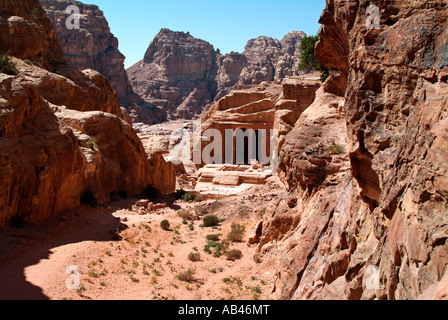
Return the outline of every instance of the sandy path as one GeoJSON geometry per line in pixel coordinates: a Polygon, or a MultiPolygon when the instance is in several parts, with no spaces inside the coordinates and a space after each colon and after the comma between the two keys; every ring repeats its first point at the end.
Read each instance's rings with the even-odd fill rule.
{"type": "MultiPolygon", "coordinates": [[[[234,218],[230,218],[224,222],[215,230],[199,227],[200,221],[195,222],[194,230],[190,230],[189,225],[185,225],[178,215],[179,208],[187,204],[181,203],[173,208],[162,209],[152,214],[139,216],[129,209],[134,199],[110,204],[109,209],[80,208],[62,217],[37,225],[27,226],[23,229],[11,229],[0,234],[0,299],[99,299],[103,300],[152,299],[202,300],[215,299],[271,299],[273,274],[272,261],[254,262],[255,246],[246,246],[246,241],[233,244],[231,248],[243,251],[243,257],[236,261],[228,261],[224,255],[218,258],[204,252],[207,234],[219,234],[222,239],[226,237],[234,218]],[[75,266],[80,270],[80,290],[66,287],[66,278],[74,276],[65,272],[69,266],[75,266]],[[192,282],[179,281],[177,275],[191,267],[196,271],[192,282]],[[169,219],[171,226],[171,231],[164,231],[159,227],[162,219],[169,219]],[[188,261],[189,252],[200,252],[201,260],[197,262],[188,261]],[[114,233],[118,228],[122,240],[113,239],[114,233]]],[[[221,206],[223,212],[230,212],[232,206],[241,206],[238,199],[227,199],[221,206]]],[[[252,218],[236,221],[246,225],[246,239],[256,221],[252,218]]]]}

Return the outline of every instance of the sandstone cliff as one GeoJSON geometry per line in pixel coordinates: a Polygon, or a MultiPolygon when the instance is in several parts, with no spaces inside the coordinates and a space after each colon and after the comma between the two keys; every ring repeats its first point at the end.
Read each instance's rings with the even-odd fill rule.
{"type": "Polygon", "coordinates": [[[83,195],[93,194],[99,202],[108,201],[120,194],[137,195],[149,184],[164,183],[154,180],[155,175],[150,166],[143,145],[130,125],[121,119],[122,115],[115,92],[104,77],[96,71],[90,70],[79,71],[68,67],[51,22],[40,9],[37,0],[26,0],[14,1],[0,0],[0,50],[9,52],[11,61],[18,71],[17,75],[0,74],[0,177],[0,226],[6,226],[11,220],[25,222],[47,218],[79,205],[83,195]]]}
{"type": "Polygon", "coordinates": [[[78,70],[91,69],[98,71],[106,78],[116,93],[120,104],[126,108],[134,122],[144,122],[149,124],[164,121],[167,115],[162,110],[151,104],[143,100],[132,91],[124,65],[125,56],[119,50],[119,46],[118,39],[112,34],[105,16],[98,6],[86,4],[79,1],[71,0],[40,0],[48,18],[53,22],[56,31],[57,37],[61,45],[69,66],[78,70]],[[76,5],[80,12],[80,29],[67,29],[66,22],[71,13],[66,12],[67,7],[71,5],[76,5]]]}
{"type": "Polygon", "coordinates": [[[278,256],[279,263],[275,291],[279,299],[394,299],[447,298],[446,285],[448,261],[448,231],[447,102],[448,79],[447,42],[447,1],[413,1],[409,2],[383,1],[379,4],[380,29],[367,28],[367,8],[372,1],[356,1],[328,0],[320,21],[323,25],[316,53],[322,62],[331,69],[329,78],[318,92],[315,102],[303,113],[293,129],[286,137],[279,163],[280,175],[291,191],[270,208],[263,221],[259,247],[262,252],[278,256]]]}
{"type": "Polygon", "coordinates": [[[129,77],[135,92],[145,99],[163,108],[175,116],[188,118],[201,112],[201,107],[212,101],[214,89],[214,80],[217,70],[216,53],[212,45],[202,40],[197,39],[187,33],[179,32],[174,32],[163,28],[150,44],[143,60],[128,69],[129,77]]]}
{"type": "Polygon", "coordinates": [[[299,46],[301,41],[306,35],[302,32],[294,31],[287,35],[280,41],[276,39],[263,36],[255,39],[249,40],[242,55],[247,57],[249,64],[242,72],[235,88],[246,88],[260,83],[264,81],[278,81],[289,76],[294,76],[299,74],[300,70],[299,66],[300,58],[299,46]]]}
{"type": "Polygon", "coordinates": [[[175,118],[185,118],[190,119],[206,110],[209,106],[235,89],[247,89],[259,84],[264,81],[279,81],[288,76],[294,76],[300,74],[298,49],[301,40],[306,34],[295,31],[289,34],[281,41],[272,38],[262,37],[250,40],[242,54],[233,52],[223,55],[210,44],[183,32],[175,32],[163,28],[151,43],[145,55],[144,59],[127,70],[131,84],[135,92],[148,101],[164,109],[175,118]]]}

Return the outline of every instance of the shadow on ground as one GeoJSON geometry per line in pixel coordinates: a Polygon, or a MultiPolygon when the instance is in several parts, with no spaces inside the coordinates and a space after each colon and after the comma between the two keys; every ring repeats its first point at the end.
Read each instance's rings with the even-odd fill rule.
{"type": "MultiPolygon", "coordinates": [[[[57,218],[53,218],[34,224],[29,224],[21,228],[11,228],[0,231],[0,300],[50,300],[40,288],[27,281],[25,274],[26,268],[37,264],[44,259],[49,259],[53,249],[64,245],[89,241],[119,241],[118,231],[126,229],[128,227],[121,223],[119,218],[114,217],[112,213],[115,209],[109,210],[103,207],[95,208],[83,206],[66,213],[57,218]]],[[[118,207],[120,203],[113,203],[113,207],[118,207]]]]}

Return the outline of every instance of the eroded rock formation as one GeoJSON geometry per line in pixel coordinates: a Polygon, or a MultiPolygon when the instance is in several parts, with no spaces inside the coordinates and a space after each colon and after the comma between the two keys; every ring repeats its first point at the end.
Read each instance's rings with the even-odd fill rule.
{"type": "Polygon", "coordinates": [[[289,188],[290,194],[280,199],[264,218],[259,248],[263,252],[278,255],[280,262],[276,279],[275,293],[282,299],[389,299],[446,298],[446,282],[448,262],[448,234],[447,99],[448,81],[447,50],[447,9],[445,1],[416,1],[408,2],[384,1],[379,4],[380,29],[368,28],[366,10],[372,1],[355,1],[329,0],[320,20],[323,25],[316,53],[325,66],[331,67],[330,77],[318,92],[316,100],[302,115],[292,131],[287,135],[280,158],[280,175],[289,188]]]}
{"type": "Polygon", "coordinates": [[[125,57],[119,50],[118,39],[112,34],[105,16],[98,6],[86,4],[73,0],[40,0],[48,18],[53,22],[57,36],[69,66],[79,70],[92,69],[101,73],[108,81],[116,93],[120,104],[127,110],[134,122],[144,122],[148,124],[157,123],[166,120],[166,113],[162,110],[142,99],[134,93],[129,81],[124,65],[125,57]],[[66,13],[66,9],[71,5],[75,5],[79,10],[79,29],[67,29],[67,21],[73,12],[66,13]]]}
{"type": "Polygon", "coordinates": [[[295,31],[287,35],[281,42],[273,38],[263,37],[250,40],[242,54],[233,52],[223,55],[210,44],[183,32],[175,32],[163,28],[151,43],[145,55],[144,59],[127,70],[131,84],[135,92],[150,102],[164,109],[175,118],[185,118],[190,119],[206,110],[209,106],[235,89],[247,89],[259,84],[264,81],[279,81],[288,76],[294,76],[300,74],[298,49],[301,40],[306,34],[295,31]]]}
{"type": "Polygon", "coordinates": [[[183,32],[175,32],[163,28],[150,44],[143,60],[128,69],[129,77],[135,92],[145,99],[180,117],[190,118],[194,114],[200,113],[201,107],[213,100],[212,94],[214,90],[214,79],[217,72],[216,53],[212,45],[183,32]]]}
{"type": "Polygon", "coordinates": [[[123,120],[115,92],[104,77],[96,71],[90,70],[79,71],[68,67],[51,22],[39,8],[37,0],[6,1],[0,0],[0,50],[9,52],[11,60],[18,72],[17,76],[0,73],[0,186],[0,226],[5,226],[12,220],[25,222],[43,219],[79,205],[82,196],[88,193],[93,194],[99,202],[106,202],[119,195],[137,195],[149,184],[156,186],[164,181],[155,181],[156,174],[149,165],[143,145],[130,125],[123,120]]]}
{"type": "Polygon", "coordinates": [[[301,40],[306,36],[303,32],[293,31],[287,35],[280,41],[276,39],[262,36],[255,39],[249,40],[242,55],[247,57],[249,64],[242,72],[235,88],[247,88],[251,86],[256,85],[264,81],[272,81],[279,82],[285,77],[298,75],[300,71],[299,65],[300,61],[300,55],[299,48],[301,40]]]}

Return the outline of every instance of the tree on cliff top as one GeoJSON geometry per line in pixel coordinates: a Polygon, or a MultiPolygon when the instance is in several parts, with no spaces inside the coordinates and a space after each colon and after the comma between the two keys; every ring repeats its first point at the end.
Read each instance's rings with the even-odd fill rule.
{"type": "Polygon", "coordinates": [[[310,72],[309,71],[317,70],[322,72],[322,80],[324,81],[328,75],[328,69],[320,63],[317,59],[315,55],[315,46],[319,39],[318,35],[313,36],[307,36],[302,39],[300,46],[300,51],[301,55],[300,60],[300,69],[310,72]]]}

